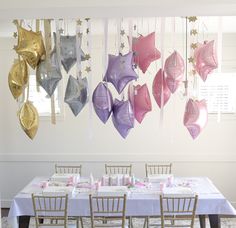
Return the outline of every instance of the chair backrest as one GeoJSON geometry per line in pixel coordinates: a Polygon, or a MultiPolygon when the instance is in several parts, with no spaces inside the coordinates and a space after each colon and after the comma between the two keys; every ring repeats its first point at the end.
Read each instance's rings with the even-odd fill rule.
{"type": "Polygon", "coordinates": [[[193,228],[194,226],[194,221],[198,197],[197,195],[193,196],[185,197],[167,197],[160,195],[160,199],[161,219],[161,226],[162,228],[167,227],[186,227],[193,228]]]}
{"type": "Polygon", "coordinates": [[[109,165],[105,164],[105,173],[108,174],[127,174],[131,176],[132,172],[132,167],[131,163],[130,165],[109,165]]]}
{"type": "Polygon", "coordinates": [[[90,195],[89,197],[90,201],[90,206],[91,222],[92,228],[97,227],[108,227],[106,226],[113,227],[120,227],[124,228],[125,226],[125,221],[126,201],[126,195],[120,196],[94,196],[90,195]],[[118,224],[112,224],[104,223],[104,221],[120,221],[120,223],[118,224]],[[99,225],[95,224],[100,221],[99,225]]]}
{"type": "Polygon", "coordinates": [[[67,215],[68,199],[68,195],[59,195],[55,196],[37,195],[32,194],[32,199],[35,218],[37,228],[43,226],[62,226],[67,227],[67,215]],[[60,224],[56,223],[57,224],[50,224],[40,223],[41,219],[60,220],[60,224]]]}
{"type": "Polygon", "coordinates": [[[150,176],[148,175],[159,174],[171,174],[172,172],[172,163],[168,164],[145,164],[146,177],[150,176]]]}
{"type": "Polygon", "coordinates": [[[55,173],[61,173],[61,174],[65,173],[63,174],[67,173],[76,174],[80,174],[81,177],[81,175],[82,165],[59,165],[55,164],[55,173]]]}

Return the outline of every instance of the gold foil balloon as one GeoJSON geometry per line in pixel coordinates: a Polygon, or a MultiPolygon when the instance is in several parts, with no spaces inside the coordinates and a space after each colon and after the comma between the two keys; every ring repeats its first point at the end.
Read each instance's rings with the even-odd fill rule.
{"type": "Polygon", "coordinates": [[[34,69],[38,65],[39,61],[44,54],[45,56],[45,49],[41,32],[37,32],[29,31],[23,28],[17,23],[16,23],[18,31],[18,43],[16,47],[14,48],[19,55],[21,55],[24,60],[26,60],[29,65],[34,69]]]}
{"type": "Polygon", "coordinates": [[[33,139],[37,132],[39,123],[39,118],[37,110],[30,101],[26,101],[23,105],[19,111],[19,120],[22,128],[30,139],[33,139]]]}
{"type": "Polygon", "coordinates": [[[16,60],[13,65],[9,73],[8,78],[8,82],[10,90],[14,98],[16,99],[22,94],[24,89],[28,82],[28,68],[26,62],[23,60],[16,60]]]}

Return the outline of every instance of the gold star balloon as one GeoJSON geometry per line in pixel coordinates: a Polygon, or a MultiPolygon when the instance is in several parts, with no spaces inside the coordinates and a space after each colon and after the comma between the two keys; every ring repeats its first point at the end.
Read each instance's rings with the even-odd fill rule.
{"type": "Polygon", "coordinates": [[[35,108],[31,102],[27,101],[23,104],[23,105],[19,111],[19,120],[22,128],[30,139],[33,139],[37,132],[39,123],[39,118],[37,109],[35,108]]]}
{"type": "Polygon", "coordinates": [[[23,60],[16,60],[13,65],[9,73],[8,78],[8,82],[10,90],[14,98],[16,99],[23,93],[24,89],[28,82],[28,68],[26,62],[23,60]]]}
{"type": "Polygon", "coordinates": [[[45,55],[45,49],[41,32],[37,32],[29,31],[20,26],[17,22],[15,22],[18,32],[18,43],[16,47],[14,48],[17,53],[22,56],[23,59],[34,69],[38,64],[42,56],[45,55]]]}

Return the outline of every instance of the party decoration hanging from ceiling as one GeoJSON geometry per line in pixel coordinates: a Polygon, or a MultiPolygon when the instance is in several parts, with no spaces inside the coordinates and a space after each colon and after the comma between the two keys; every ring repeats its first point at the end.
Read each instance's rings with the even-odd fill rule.
{"type": "MultiPolygon", "coordinates": [[[[60,35],[60,46],[61,62],[66,72],[68,73],[72,67],[73,67],[76,62],[77,58],[76,57],[76,36],[72,36],[66,35],[67,36],[60,35]]],[[[85,55],[81,48],[81,60],[84,61],[85,59],[85,55]]],[[[54,32],[54,39],[56,43],[56,35],[54,32]]],[[[53,53],[57,51],[54,48],[53,53]]]]}
{"type": "Polygon", "coordinates": [[[142,36],[141,34],[138,38],[133,38],[132,43],[132,50],[134,53],[134,60],[135,64],[137,64],[144,74],[146,72],[150,64],[161,57],[161,53],[157,49],[155,46],[155,32],[153,32],[146,36],[142,36]]]}
{"type": "Polygon", "coordinates": [[[182,81],[183,81],[184,73],[184,61],[180,54],[176,51],[175,51],[166,59],[164,69],[166,77],[166,83],[171,93],[174,93],[177,89],[182,81]]]}
{"type": "Polygon", "coordinates": [[[72,76],[70,76],[68,80],[67,86],[66,89],[64,101],[68,104],[72,111],[75,116],[77,116],[79,113],[81,111],[88,101],[88,86],[87,79],[85,78],[80,78],[76,79],[72,76]]]}
{"type": "Polygon", "coordinates": [[[17,27],[18,33],[18,42],[17,46],[14,47],[15,50],[34,70],[38,64],[40,60],[45,54],[45,49],[41,32],[37,32],[29,31],[20,26],[17,20],[13,21],[17,27]]]}
{"type": "Polygon", "coordinates": [[[26,61],[17,59],[19,60],[15,60],[15,61],[9,73],[8,78],[8,82],[10,90],[14,98],[17,99],[23,92],[28,82],[28,68],[26,62],[26,61]]]}
{"type": "Polygon", "coordinates": [[[208,120],[208,114],[206,102],[205,100],[198,101],[198,100],[189,99],[187,103],[185,108],[184,119],[184,125],[188,130],[192,138],[194,139],[199,135],[206,125],[208,120]]]}
{"type": "Polygon", "coordinates": [[[153,95],[160,109],[161,108],[165,106],[165,105],[168,101],[171,95],[171,93],[166,83],[164,75],[164,73],[161,68],[157,73],[153,81],[152,89],[153,95]]]}
{"type": "Polygon", "coordinates": [[[94,108],[95,111],[100,120],[104,123],[106,123],[109,118],[112,111],[113,101],[112,95],[109,89],[105,83],[100,82],[95,89],[93,93],[92,100],[94,108]]]}
{"type": "Polygon", "coordinates": [[[32,139],[34,138],[37,132],[39,123],[39,116],[37,110],[31,102],[27,101],[22,105],[22,106],[19,111],[18,116],[19,114],[19,120],[22,128],[29,138],[32,139]]]}
{"type": "Polygon", "coordinates": [[[134,113],[135,119],[140,123],[141,123],[145,116],[148,111],[149,113],[152,109],[152,106],[149,92],[148,88],[146,84],[142,85],[135,85],[137,86],[130,85],[129,88],[129,99],[132,105],[134,113]]]}
{"type": "Polygon", "coordinates": [[[197,47],[194,52],[195,68],[198,73],[204,82],[205,81],[206,81],[208,74],[212,73],[212,71],[218,67],[218,64],[216,52],[214,45],[214,40],[208,42],[206,41],[202,44],[198,43],[197,47]]]}
{"type": "Polygon", "coordinates": [[[44,88],[44,89],[50,97],[51,97],[55,90],[59,82],[62,78],[62,73],[61,75],[60,67],[58,61],[58,59],[55,52],[51,56],[49,65],[47,68],[47,61],[45,60],[41,61],[38,66],[36,72],[36,74],[37,80],[40,86],[44,88]]]}
{"type": "Polygon", "coordinates": [[[103,80],[107,82],[111,82],[114,86],[119,94],[120,94],[129,82],[138,78],[138,76],[134,70],[133,65],[133,52],[129,52],[128,54],[115,56],[116,55],[109,55],[108,64],[107,70],[103,80]]]}
{"type": "Polygon", "coordinates": [[[129,100],[123,101],[123,100],[121,101],[117,99],[115,99],[113,106],[113,111],[112,120],[115,127],[120,134],[123,138],[126,138],[130,131],[130,129],[134,127],[134,115],[131,104],[130,104],[129,100]]]}

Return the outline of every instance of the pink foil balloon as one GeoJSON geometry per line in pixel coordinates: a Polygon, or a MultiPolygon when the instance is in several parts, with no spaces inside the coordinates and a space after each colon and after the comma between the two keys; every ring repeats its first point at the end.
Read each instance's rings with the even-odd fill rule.
{"type": "Polygon", "coordinates": [[[156,49],[155,44],[155,32],[153,32],[146,36],[141,36],[137,38],[133,38],[132,45],[132,49],[135,54],[134,59],[134,61],[139,67],[142,71],[144,73],[145,73],[150,64],[161,57],[161,53],[156,49]]]}
{"type": "Polygon", "coordinates": [[[205,40],[204,44],[199,44],[194,53],[195,67],[196,70],[204,82],[205,81],[206,81],[208,74],[209,74],[215,69],[218,67],[218,63],[217,58],[216,51],[214,47],[214,40],[207,42],[205,40]]]}
{"type": "Polygon", "coordinates": [[[162,98],[163,100],[163,106],[167,103],[170,97],[171,93],[168,87],[167,86],[164,76],[164,73],[161,68],[156,75],[153,82],[153,88],[152,86],[153,95],[156,101],[156,102],[161,109],[162,107],[162,98]]]}
{"type": "Polygon", "coordinates": [[[166,59],[164,69],[166,76],[166,83],[172,94],[173,93],[176,91],[183,79],[184,73],[184,69],[185,69],[184,65],[184,61],[183,59],[177,51],[175,51],[166,59]]]}
{"type": "Polygon", "coordinates": [[[151,101],[149,92],[148,88],[146,84],[145,84],[141,86],[139,85],[135,86],[131,85],[129,87],[129,99],[133,107],[135,119],[140,123],[141,123],[145,116],[148,111],[149,113],[152,109],[151,101]]]}
{"type": "Polygon", "coordinates": [[[206,102],[205,100],[198,101],[198,100],[189,99],[186,105],[185,109],[184,120],[184,124],[187,128],[189,132],[193,139],[195,139],[201,132],[206,125],[208,120],[208,114],[206,102]]]}

